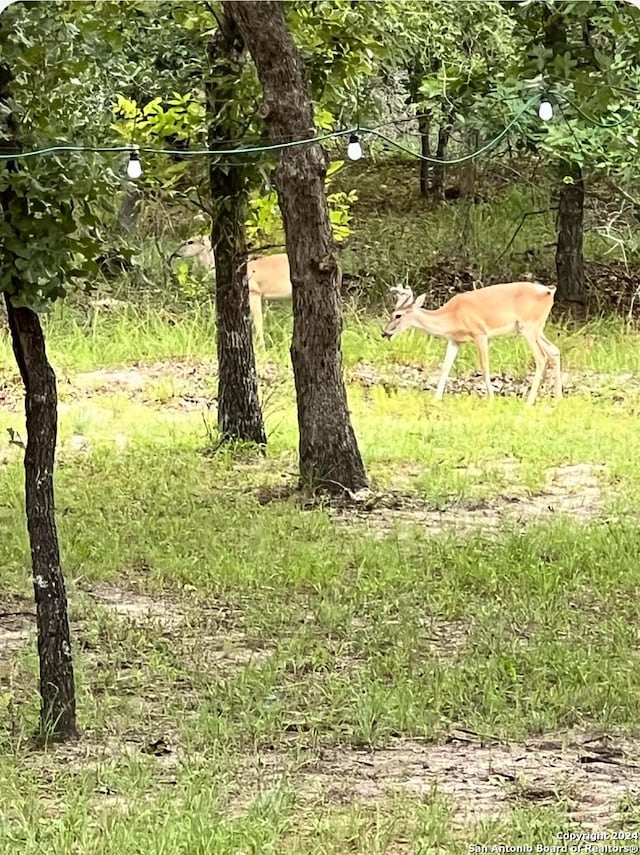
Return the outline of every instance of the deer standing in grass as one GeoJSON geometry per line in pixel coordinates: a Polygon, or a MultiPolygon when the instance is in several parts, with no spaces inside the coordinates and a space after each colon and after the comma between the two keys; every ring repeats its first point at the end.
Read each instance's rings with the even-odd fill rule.
{"type": "MultiPolygon", "coordinates": [[[[278,300],[291,299],[292,291],[288,257],[285,252],[251,259],[247,263],[246,282],[248,286],[250,310],[257,339],[262,349],[264,349],[263,312],[263,300],[278,300]]],[[[214,269],[215,263],[213,251],[209,238],[205,237],[201,240],[191,239],[178,248],[177,255],[183,258],[194,258],[207,269],[214,269]]]]}
{"type": "Polygon", "coordinates": [[[424,310],[425,293],[415,298],[410,288],[391,288],[397,299],[392,316],[382,335],[389,339],[406,329],[415,328],[431,335],[447,339],[447,348],[435,397],[439,401],[444,393],[447,380],[462,342],[472,341],[476,344],[489,399],[494,397],[489,370],[489,339],[518,332],[524,337],[534,357],[536,368],[527,403],[534,404],[546,368],[550,365],[554,370],[556,398],[562,397],[562,384],[560,350],[544,336],[544,328],[553,304],[556,288],[531,281],[523,281],[493,285],[457,294],[437,310],[424,310]]]}

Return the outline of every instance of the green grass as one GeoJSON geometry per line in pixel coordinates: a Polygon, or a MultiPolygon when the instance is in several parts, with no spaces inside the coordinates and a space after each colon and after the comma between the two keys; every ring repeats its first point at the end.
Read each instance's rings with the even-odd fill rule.
{"type": "MultiPolygon", "coordinates": [[[[448,394],[440,406],[420,387],[348,387],[353,420],[372,482],[446,511],[543,490],[548,469],[569,464],[604,464],[597,476],[605,497],[601,516],[587,524],[560,513],[524,526],[505,522],[500,530],[430,534],[416,520],[376,533],[361,523],[339,524],[328,508],[304,510],[292,499],[260,504],[259,491],[295,478],[296,422],[286,344],[287,312],[270,312],[271,349],[279,380],[269,391],[267,458],[229,450],[205,457],[211,413],[180,409],[175,402],[185,383],[171,360],[147,382],[148,394],[103,389],[90,397],[75,385],[75,372],[169,359],[210,360],[214,349],[210,309],[165,325],[166,313],[149,308],[101,316],[90,325],[60,309],[46,322],[51,357],[62,377],[57,512],[71,607],[83,741],[78,748],[34,752],[27,740],[37,721],[35,640],[0,658],[0,852],[159,853],[468,851],[468,842],[554,843],[557,829],[569,826],[564,795],[541,807],[517,801],[497,820],[454,823],[455,802],[436,789],[421,796],[396,786],[368,798],[347,773],[315,779],[325,753],[436,739],[453,727],[511,739],[569,729],[634,733],[639,717],[638,501],[640,497],[640,436],[637,430],[638,392],[617,375],[638,371],[638,336],[619,322],[595,322],[581,329],[555,328],[569,374],[594,371],[610,374],[595,397],[579,390],[557,406],[545,398],[531,411],[519,400],[448,394]],[[156,615],[118,614],[89,595],[116,587],[159,607],[156,615]],[[141,750],[160,738],[171,752],[159,757],[141,750]]],[[[382,320],[349,310],[344,338],[346,367],[373,366],[382,375],[407,368],[438,369],[442,348],[425,337],[407,335],[390,344],[378,337],[382,320]]],[[[0,555],[5,599],[30,595],[28,544],[23,520],[21,463],[17,446],[5,446],[0,464],[0,555]]],[[[518,341],[498,341],[493,348],[493,369],[517,376],[528,370],[527,353],[518,341]]],[[[0,427],[23,431],[20,413],[2,411],[0,427]]],[[[640,821],[639,807],[630,799],[624,828],[640,821]]],[[[4,374],[16,374],[5,344],[0,360],[4,374]]],[[[460,358],[459,374],[473,369],[473,353],[460,358]]]]}
{"type": "MultiPolygon", "coordinates": [[[[45,320],[49,354],[58,374],[60,405],[57,517],[70,605],[82,740],[75,746],[35,750],[30,739],[38,720],[37,653],[29,617],[0,618],[0,854],[279,853],[464,853],[470,846],[558,844],[557,831],[578,828],[569,811],[584,802],[585,788],[559,780],[542,800],[524,772],[511,783],[455,741],[439,773],[433,746],[465,727],[486,739],[543,744],[559,733],[609,733],[638,745],[640,662],[639,548],[640,462],[640,334],[621,320],[596,318],[579,325],[555,312],[548,333],[561,349],[570,395],[557,405],[544,393],[533,410],[513,394],[488,404],[479,394],[447,394],[440,405],[424,387],[439,370],[445,345],[415,333],[387,343],[379,334],[387,318],[372,298],[404,277],[418,292],[430,265],[467,258],[487,275],[523,213],[549,204],[545,186],[501,188],[493,202],[432,208],[417,197],[416,177],[397,164],[382,177],[366,166],[339,174],[359,187],[353,237],[341,256],[345,271],[366,276],[367,294],[346,304],[343,346],[352,419],[374,490],[373,509],[341,519],[329,505],[304,509],[295,497],[266,500],[296,482],[297,424],[289,355],[290,307],[270,307],[265,326],[269,351],[258,358],[269,441],[266,457],[245,449],[208,450],[215,444],[215,312],[206,291],[159,307],[157,294],[136,291],[136,304],[95,311],[59,304],[45,320]],[[491,815],[460,816],[482,790],[491,815]],[[574,480],[548,482],[571,466],[574,480]],[[470,532],[460,525],[468,518],[482,521],[470,532]],[[585,497],[586,511],[575,512],[575,498],[585,497]],[[166,753],[146,750],[161,740],[166,753]]],[[[0,612],[33,610],[20,448],[8,442],[7,428],[25,437],[21,408],[0,411],[0,555],[3,587],[0,612]]],[[[532,265],[550,264],[553,213],[529,218],[499,266],[515,276],[532,265]]],[[[640,829],[638,784],[623,767],[602,828],[640,829]]],[[[491,370],[512,385],[531,372],[530,353],[519,338],[492,342],[491,370]]],[[[10,343],[0,340],[0,385],[21,393],[10,343]]],[[[451,380],[476,370],[470,345],[459,356],[451,380]]],[[[596,256],[604,246],[590,235],[587,251],[596,256]]],[[[611,785],[594,777],[599,794],[611,785]]]]}

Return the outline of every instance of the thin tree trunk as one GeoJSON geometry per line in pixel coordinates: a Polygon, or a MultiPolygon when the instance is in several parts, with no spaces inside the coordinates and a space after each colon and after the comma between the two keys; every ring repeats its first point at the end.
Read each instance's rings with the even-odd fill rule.
{"type": "MultiPolygon", "coordinates": [[[[447,149],[452,127],[448,118],[442,120],[438,132],[438,140],[437,144],[436,157],[440,160],[446,159],[447,149]]],[[[433,174],[432,193],[437,199],[445,199],[445,184],[446,168],[444,163],[438,163],[434,165],[433,174]]]]}
{"type": "Polygon", "coordinates": [[[43,333],[37,314],[28,308],[12,306],[9,296],[5,295],[6,305],[14,352],[25,388],[25,400],[27,443],[24,460],[27,523],[31,549],[34,590],[37,614],[38,648],[40,666],[41,728],[43,735],[61,739],[76,737],[75,690],[65,585],[61,568],[55,514],[53,474],[57,432],[57,395],[55,374],[47,358],[43,333]]]}
{"type": "MultiPolygon", "coordinates": [[[[223,440],[244,440],[266,445],[266,437],[258,392],[258,383],[249,310],[249,293],[246,281],[246,242],[245,225],[247,201],[247,177],[243,166],[220,164],[210,159],[209,176],[213,216],[211,240],[214,253],[216,277],[217,351],[219,371],[218,396],[218,424],[223,440]]],[[[244,47],[232,17],[223,9],[217,30],[209,44],[210,75],[205,84],[207,98],[210,146],[215,149],[214,140],[233,139],[233,128],[226,119],[229,105],[237,98],[236,82],[243,57],[244,47]]]]}
{"type": "MultiPolygon", "coordinates": [[[[294,326],[291,353],[297,397],[299,436],[300,477],[303,484],[323,487],[333,491],[355,491],[368,483],[350,418],[342,369],[341,337],[342,325],[339,298],[340,271],[330,225],[325,189],[326,163],[324,152],[318,143],[281,150],[276,167],[276,187],[284,225],[292,279],[294,326]]],[[[286,26],[282,6],[273,0],[228,0],[227,4],[253,57],[264,92],[262,112],[273,140],[311,138],[315,134],[313,112],[301,57],[286,26]]]]}
{"type": "MultiPolygon", "coordinates": [[[[460,197],[474,196],[475,192],[476,176],[476,160],[472,159],[467,161],[462,165],[460,179],[460,197]]],[[[466,136],[468,155],[478,149],[478,132],[474,130],[467,130],[466,136]]]]}
{"type": "MultiPolygon", "coordinates": [[[[40,728],[43,737],[67,740],[76,737],[75,687],[65,585],[61,567],[56,525],[53,478],[57,432],[57,395],[55,374],[47,359],[44,336],[37,314],[27,307],[14,307],[7,292],[20,295],[23,283],[12,253],[5,248],[3,264],[9,275],[4,296],[13,349],[24,385],[27,441],[24,458],[25,478],[25,505],[31,553],[37,624],[41,703],[40,728]]],[[[4,185],[0,192],[0,213],[9,226],[16,217],[16,234],[20,238],[20,226],[29,221],[27,199],[15,192],[10,179],[17,171],[16,160],[8,160],[4,185]]],[[[14,151],[20,148],[15,118],[10,109],[11,70],[5,65],[0,65],[0,104],[3,108],[3,145],[14,151]]]]}
{"type": "Polygon", "coordinates": [[[584,272],[583,241],[584,213],[584,184],[581,167],[576,164],[562,163],[559,171],[560,185],[557,224],[556,266],[558,289],[558,299],[582,302],[586,299],[586,286],[584,272]],[[573,183],[563,183],[564,176],[570,176],[573,183]]]}
{"type": "MultiPolygon", "coordinates": [[[[424,71],[420,61],[416,59],[407,66],[409,95],[407,102],[416,106],[419,112],[420,104],[420,86],[424,77],[424,71]]],[[[429,117],[418,112],[418,130],[421,136],[421,153],[423,157],[431,157],[430,144],[430,122],[429,117]]],[[[432,166],[427,160],[420,160],[420,195],[429,196],[432,166]]]]}
{"type": "MultiPolygon", "coordinates": [[[[430,124],[427,116],[420,116],[418,120],[418,129],[421,136],[421,153],[423,158],[431,157],[429,133],[430,135],[430,124]]],[[[431,164],[425,160],[420,160],[420,192],[422,196],[428,196],[430,188],[431,168],[431,164]]]]}
{"type": "Polygon", "coordinates": [[[122,198],[118,214],[118,223],[122,231],[129,232],[134,228],[137,222],[139,213],[139,206],[142,199],[142,193],[138,188],[126,189],[122,198]]]}

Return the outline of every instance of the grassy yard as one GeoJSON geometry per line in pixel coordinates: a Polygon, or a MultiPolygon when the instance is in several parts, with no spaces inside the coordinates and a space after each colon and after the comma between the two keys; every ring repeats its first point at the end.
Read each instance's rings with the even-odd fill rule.
{"type": "Polygon", "coordinates": [[[532,411],[522,399],[530,359],[522,342],[504,339],[492,345],[492,370],[502,394],[490,405],[482,398],[472,350],[461,355],[443,403],[435,405],[432,392],[444,346],[413,333],[388,344],[379,337],[383,320],[348,309],[343,343],[352,417],[374,490],[359,508],[308,507],[289,492],[296,475],[296,412],[286,343],[290,323],[286,306],[267,317],[268,353],[260,359],[261,387],[269,434],[266,458],[246,449],[211,451],[216,446],[214,332],[210,305],[186,314],[144,306],[86,316],[58,308],[46,326],[61,399],[57,489],[58,521],[70,598],[82,740],[74,746],[35,751],[29,742],[38,711],[29,557],[23,514],[21,449],[7,438],[24,436],[20,390],[8,343],[0,342],[0,556],[3,585],[0,625],[0,853],[336,853],[463,853],[472,845],[559,845],[561,832],[640,831],[640,614],[638,554],[640,550],[640,337],[615,321],[550,329],[562,349],[568,396],[558,406],[544,393],[532,411]]]}

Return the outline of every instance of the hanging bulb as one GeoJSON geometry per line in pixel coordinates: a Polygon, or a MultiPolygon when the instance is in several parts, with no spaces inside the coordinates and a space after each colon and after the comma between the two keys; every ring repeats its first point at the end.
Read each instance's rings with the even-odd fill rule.
{"type": "Polygon", "coordinates": [[[539,106],[539,111],[538,111],[540,119],[546,122],[550,121],[554,117],[554,112],[552,103],[545,97],[544,97],[539,106]]]}
{"type": "Polygon", "coordinates": [[[139,179],[142,174],[142,168],[139,156],[138,148],[131,151],[131,152],[128,164],[127,165],[127,174],[130,179],[135,180],[139,179]]]}
{"type": "Polygon", "coordinates": [[[355,161],[359,160],[362,157],[363,153],[361,145],[359,141],[358,135],[354,133],[355,134],[351,134],[347,150],[347,154],[350,160],[355,161]]]}

